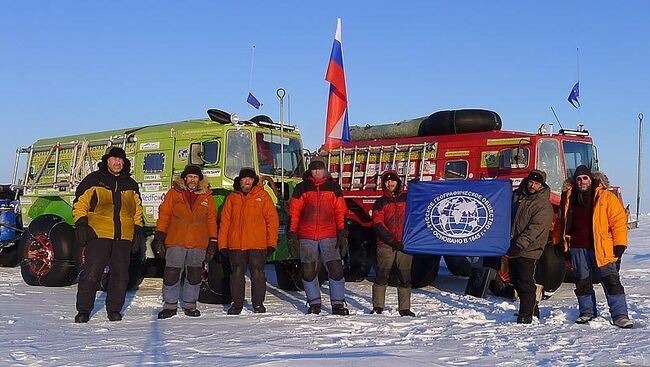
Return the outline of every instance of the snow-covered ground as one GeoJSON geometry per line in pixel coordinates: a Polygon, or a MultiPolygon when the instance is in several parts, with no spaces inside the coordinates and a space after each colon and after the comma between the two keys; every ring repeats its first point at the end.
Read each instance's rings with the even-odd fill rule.
{"type": "Polygon", "coordinates": [[[601,286],[596,287],[600,317],[588,325],[576,325],[577,310],[572,284],[564,284],[554,296],[540,305],[542,320],[531,325],[515,324],[516,303],[492,296],[482,299],[463,295],[466,279],[451,276],[443,267],[433,286],[413,291],[412,307],[417,318],[400,318],[397,313],[395,288],[388,288],[387,301],[388,314],[371,315],[371,282],[347,283],[350,317],[331,316],[328,306],[320,316],[305,315],[304,294],[297,292],[285,292],[274,286],[275,277],[270,266],[268,274],[267,314],[253,314],[250,305],[240,316],[226,316],[227,306],[200,304],[203,317],[191,318],[181,315],[165,320],[155,319],[161,303],[161,279],[145,279],[139,290],[128,294],[123,322],[108,322],[105,316],[103,294],[98,297],[94,313],[89,324],[74,324],[76,286],[61,288],[30,287],[22,283],[19,268],[0,268],[0,366],[138,366],[142,365],[315,366],[494,365],[650,365],[650,216],[642,216],[639,229],[630,231],[630,246],[623,258],[622,282],[626,288],[630,315],[635,324],[633,329],[623,330],[611,325],[601,286]]]}

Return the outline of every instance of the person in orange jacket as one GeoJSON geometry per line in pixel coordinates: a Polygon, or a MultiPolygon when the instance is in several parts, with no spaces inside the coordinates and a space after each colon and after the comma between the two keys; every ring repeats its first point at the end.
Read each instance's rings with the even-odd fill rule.
{"type": "Polygon", "coordinates": [[[569,252],[575,277],[576,293],[580,313],[575,322],[579,324],[586,324],[597,316],[596,299],[591,279],[594,271],[600,276],[614,325],[623,328],[633,328],[633,323],[629,319],[625,294],[616,265],[627,247],[627,217],[624,208],[616,196],[597,181],[588,167],[581,165],[575,169],[573,180],[562,194],[558,216],[553,233],[553,242],[559,252],[569,252]]]}
{"type": "Polygon", "coordinates": [[[159,208],[159,216],[152,246],[158,255],[165,258],[166,264],[164,271],[162,292],[164,303],[163,308],[158,315],[158,319],[165,319],[176,315],[181,285],[180,280],[181,274],[184,268],[186,274],[183,289],[181,306],[186,316],[195,317],[201,316],[196,306],[200,290],[202,263],[211,260],[216,251],[217,232],[216,213],[216,206],[208,182],[204,177],[199,166],[193,165],[188,165],[173,183],[173,188],[167,192],[163,201],[159,208]]]}
{"type": "Polygon", "coordinates": [[[229,258],[232,270],[230,278],[231,292],[233,302],[227,313],[231,315],[237,315],[241,313],[243,308],[245,281],[244,275],[248,267],[251,275],[251,287],[253,311],[257,313],[263,313],[267,311],[263,304],[266,291],[266,280],[264,268],[266,264],[266,258],[272,255],[276,248],[278,238],[279,220],[276,208],[270,196],[259,182],[259,178],[253,168],[243,167],[234,181],[233,187],[234,191],[227,196],[222,209],[218,241],[219,249],[223,256],[229,258]]]}

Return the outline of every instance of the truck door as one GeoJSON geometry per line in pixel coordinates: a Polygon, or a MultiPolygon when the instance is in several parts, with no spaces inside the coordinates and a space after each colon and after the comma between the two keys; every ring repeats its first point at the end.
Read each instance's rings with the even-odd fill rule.
{"type": "Polygon", "coordinates": [[[171,182],[173,178],[174,154],[175,138],[167,138],[138,141],[136,148],[136,155],[133,170],[134,179],[140,184],[140,190],[146,226],[155,226],[158,216],[158,208],[164,198],[165,193],[171,188],[171,182]]]}

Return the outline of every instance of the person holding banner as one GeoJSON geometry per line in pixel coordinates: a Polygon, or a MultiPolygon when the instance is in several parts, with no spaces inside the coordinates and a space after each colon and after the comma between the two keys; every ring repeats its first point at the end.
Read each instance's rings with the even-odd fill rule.
{"type": "Polygon", "coordinates": [[[624,209],[618,198],[599,181],[595,179],[589,167],[582,165],[576,168],[572,181],[562,195],[558,217],[553,234],[553,241],[558,251],[569,252],[571,263],[575,277],[576,293],[580,315],[575,322],[579,324],[586,324],[597,316],[597,306],[592,281],[592,275],[594,271],[600,276],[614,326],[622,328],[632,328],[633,324],[628,315],[626,298],[616,265],[627,247],[627,217],[624,209]]]}
{"type": "Polygon", "coordinates": [[[319,157],[314,157],[311,161],[303,181],[297,185],[291,198],[289,208],[291,219],[290,229],[287,237],[290,252],[294,257],[299,254],[303,273],[303,283],[309,308],[307,314],[319,314],[321,310],[320,286],[318,276],[318,262],[322,261],[326,268],[329,278],[330,300],[332,307],[332,314],[339,315],[349,315],[349,310],[344,306],[345,300],[345,284],[342,257],[347,255],[348,247],[347,239],[348,234],[345,228],[345,216],[347,208],[340,186],[331,177],[326,169],[325,161],[319,157]]]}
{"type": "Polygon", "coordinates": [[[373,227],[377,240],[377,273],[372,289],[373,313],[380,314],[384,311],[385,295],[389,277],[392,268],[395,263],[398,270],[398,304],[400,316],[407,316],[414,317],[415,315],[410,309],[411,287],[411,275],[412,255],[403,252],[404,248],[402,241],[404,225],[406,217],[406,193],[402,191],[402,183],[396,171],[390,170],[383,173],[381,178],[383,194],[374,204],[372,213],[373,227]]]}
{"type": "Polygon", "coordinates": [[[545,172],[538,170],[532,170],[527,177],[523,179],[518,189],[513,192],[512,209],[512,219],[510,247],[507,254],[509,260],[510,278],[519,296],[520,304],[517,323],[530,324],[533,316],[539,317],[539,311],[536,296],[537,289],[534,278],[536,263],[539,259],[547,242],[554,215],[552,206],[550,202],[550,189],[545,182],[546,176],[545,172]]]}

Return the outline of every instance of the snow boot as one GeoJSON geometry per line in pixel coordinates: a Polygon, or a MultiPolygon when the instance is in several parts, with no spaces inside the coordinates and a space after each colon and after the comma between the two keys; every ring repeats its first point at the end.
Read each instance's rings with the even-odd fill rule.
{"type": "Polygon", "coordinates": [[[415,317],[416,316],[410,309],[406,309],[404,310],[399,310],[399,315],[402,317],[407,316],[411,317],[415,317]]]}
{"type": "Polygon", "coordinates": [[[74,322],[77,323],[86,323],[89,321],[89,317],[90,317],[89,313],[79,312],[75,317],[74,322]]]}
{"type": "Polygon", "coordinates": [[[619,315],[614,318],[613,323],[616,326],[622,328],[628,329],[633,327],[633,324],[631,320],[625,315],[619,315]]]}
{"type": "Polygon", "coordinates": [[[177,314],[177,310],[175,309],[162,309],[158,314],[157,318],[160,319],[166,319],[176,315],[177,314]]]}
{"type": "Polygon", "coordinates": [[[332,314],[335,315],[345,316],[349,315],[349,310],[346,308],[341,304],[335,304],[333,305],[332,306],[332,314]]]}
{"type": "Polygon", "coordinates": [[[307,314],[316,314],[316,315],[320,314],[321,310],[321,304],[310,304],[309,307],[307,311],[307,314]]]}
{"type": "Polygon", "coordinates": [[[518,316],[517,319],[517,323],[520,324],[531,324],[532,322],[532,316],[518,316]]]}
{"type": "Polygon", "coordinates": [[[590,321],[594,319],[596,317],[589,315],[580,315],[575,321],[576,324],[588,324],[589,322],[590,321]]]}
{"type": "Polygon", "coordinates": [[[266,307],[263,305],[256,305],[258,306],[254,306],[253,309],[254,313],[266,313],[266,307]]]}
{"type": "Polygon", "coordinates": [[[228,309],[227,314],[230,315],[239,315],[242,311],[243,307],[241,306],[237,306],[233,305],[228,309]]]}
{"type": "Polygon", "coordinates": [[[373,307],[373,310],[372,308],[371,314],[382,314],[383,312],[383,308],[381,307],[373,307]]]}
{"type": "Polygon", "coordinates": [[[107,315],[109,321],[121,321],[123,316],[122,315],[121,313],[117,312],[109,312],[107,315]]]}
{"type": "Polygon", "coordinates": [[[184,309],[184,313],[186,316],[193,317],[199,317],[201,314],[199,310],[195,308],[191,309],[184,309]]]}

